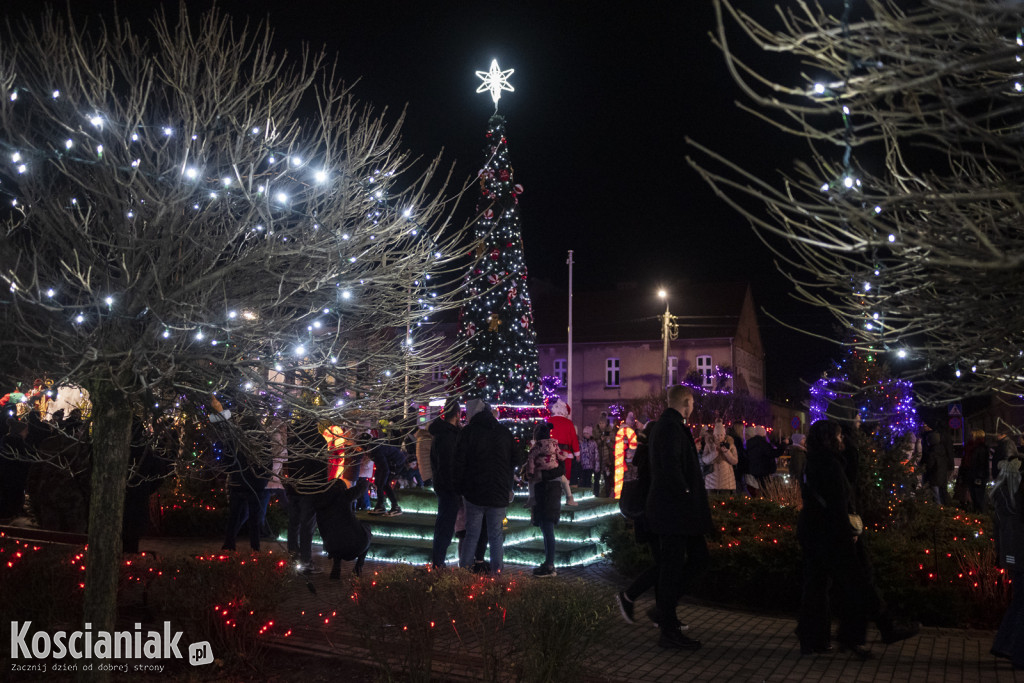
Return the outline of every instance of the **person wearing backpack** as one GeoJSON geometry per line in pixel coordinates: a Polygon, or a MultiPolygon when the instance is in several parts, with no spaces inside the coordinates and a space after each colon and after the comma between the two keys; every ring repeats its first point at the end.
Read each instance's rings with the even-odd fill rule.
{"type": "MultiPolygon", "coordinates": [[[[639,574],[626,589],[617,593],[615,598],[623,619],[629,623],[635,623],[635,601],[643,594],[657,583],[659,571],[659,557],[660,549],[657,536],[651,532],[644,510],[651,483],[650,460],[648,445],[651,432],[655,422],[650,421],[644,431],[638,434],[638,444],[633,460],[636,471],[636,483],[624,489],[623,499],[630,498],[629,506],[637,510],[636,514],[632,517],[634,534],[637,544],[647,544],[654,559],[653,563],[639,574]]],[[[654,621],[655,613],[653,609],[648,611],[648,616],[654,621]]],[[[689,627],[685,624],[680,624],[680,629],[685,630],[689,627]]]]}
{"type": "Polygon", "coordinates": [[[660,628],[659,646],[667,649],[698,650],[701,646],[701,641],[682,635],[682,625],[676,613],[679,598],[693,588],[708,566],[709,558],[706,537],[714,532],[698,454],[687,420],[694,408],[694,395],[690,387],[675,385],[668,390],[667,399],[668,406],[654,425],[649,438],[650,488],[646,501],[645,513],[651,532],[657,535],[659,550],[657,558],[658,572],[654,618],[660,628]]]}

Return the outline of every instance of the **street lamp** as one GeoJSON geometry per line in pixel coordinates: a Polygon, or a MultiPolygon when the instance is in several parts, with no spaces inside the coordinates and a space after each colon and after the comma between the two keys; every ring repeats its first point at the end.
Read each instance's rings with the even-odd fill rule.
{"type": "Polygon", "coordinates": [[[659,289],[658,294],[659,298],[665,300],[665,311],[662,322],[663,355],[662,364],[662,391],[667,393],[668,367],[669,331],[669,322],[670,318],[668,292],[664,289],[659,289]]]}

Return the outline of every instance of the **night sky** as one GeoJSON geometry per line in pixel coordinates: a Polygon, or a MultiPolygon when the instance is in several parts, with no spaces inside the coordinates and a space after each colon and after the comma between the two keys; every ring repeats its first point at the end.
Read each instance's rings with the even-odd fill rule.
{"type": "MultiPolygon", "coordinates": [[[[563,287],[567,284],[567,251],[574,250],[576,291],[606,289],[627,280],[653,295],[659,283],[679,280],[750,281],[757,305],[821,333],[831,330],[825,314],[796,306],[788,299],[789,287],[743,218],[717,199],[686,162],[686,135],[765,175],[789,166],[802,149],[800,142],[780,137],[733,105],[740,95],[708,35],[714,22],[710,1],[618,3],[519,2],[249,2],[217,3],[236,18],[270,19],[280,48],[292,51],[304,41],[338,56],[341,76],[355,85],[356,98],[397,113],[407,106],[403,144],[426,159],[438,153],[455,166],[456,187],[475,175],[483,160],[483,135],[494,106],[488,93],[477,94],[477,70],[486,71],[495,57],[503,69],[513,68],[514,93],[503,93],[499,111],[506,117],[511,159],[524,192],[519,200],[529,274],[563,287]]],[[[769,394],[800,395],[799,376],[814,379],[837,350],[785,331],[761,315],[766,346],[769,394]]],[[[112,1],[71,0],[76,17],[111,15],[112,1]]],[[[177,3],[151,1],[120,4],[128,18],[144,19],[159,3],[176,13],[177,3]]],[[[5,3],[7,16],[38,12],[44,1],[5,3]]],[[[464,221],[473,213],[476,197],[472,192],[461,201],[460,215],[464,221]]],[[[210,3],[189,1],[188,6],[201,11],[210,3]]]]}

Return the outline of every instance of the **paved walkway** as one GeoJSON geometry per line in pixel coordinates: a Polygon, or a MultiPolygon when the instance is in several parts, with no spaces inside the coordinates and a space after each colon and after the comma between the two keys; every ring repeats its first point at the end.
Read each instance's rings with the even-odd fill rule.
{"type": "MultiPolygon", "coordinates": [[[[705,646],[698,652],[663,651],[657,644],[657,630],[642,618],[652,599],[646,596],[635,605],[639,623],[631,625],[617,618],[610,622],[607,644],[589,660],[590,669],[600,673],[600,683],[662,681],[809,681],[823,682],[884,681],[917,683],[954,681],[1024,683],[1024,671],[1013,671],[1008,662],[989,655],[993,631],[924,628],[917,637],[887,647],[880,642],[877,631],[869,631],[868,644],[876,657],[864,663],[842,653],[803,658],[799,654],[793,620],[689,603],[680,606],[680,617],[691,626],[687,634],[701,640],[705,646]]],[[[289,580],[288,595],[277,613],[275,632],[290,631],[288,636],[279,635],[270,639],[273,646],[345,660],[354,658],[370,662],[369,656],[341,616],[349,602],[350,563],[344,564],[342,581],[330,581],[326,572],[309,578],[293,575],[289,580]]],[[[556,582],[568,577],[580,577],[608,596],[609,603],[623,580],[607,562],[600,562],[589,566],[560,570],[556,582]]],[[[219,542],[213,539],[143,539],[142,548],[164,554],[204,554],[218,552],[219,542]]],[[[434,661],[437,680],[474,680],[472,664],[458,661],[458,657],[441,657],[434,661]]],[[[283,544],[267,543],[267,548],[284,556],[283,544]]],[[[506,570],[528,576],[528,569],[509,565],[506,570]]],[[[368,562],[364,571],[371,571],[383,565],[368,562]]]]}
{"type": "MultiPolygon", "coordinates": [[[[664,651],[657,644],[657,629],[643,619],[646,609],[654,604],[652,596],[643,598],[636,604],[637,624],[629,625],[620,618],[611,621],[608,645],[592,659],[591,666],[607,682],[674,681],[816,681],[820,682],[885,681],[917,683],[933,682],[1024,682],[1024,671],[1014,671],[1008,661],[994,658],[989,653],[994,632],[962,629],[923,628],[919,636],[886,647],[875,630],[869,631],[868,644],[876,657],[863,663],[845,654],[800,658],[793,620],[689,603],[680,606],[680,617],[691,626],[687,634],[701,640],[705,647],[694,653],[664,651]]],[[[289,584],[290,594],[279,611],[278,622],[292,630],[291,636],[275,638],[275,645],[341,659],[368,655],[353,643],[356,639],[337,618],[331,618],[349,601],[347,576],[351,573],[351,563],[344,563],[342,581],[330,581],[326,572],[312,577],[315,594],[307,588],[305,578],[296,576],[289,584]]],[[[560,570],[556,581],[578,576],[609,596],[609,602],[623,580],[607,562],[600,562],[589,566],[560,570]]],[[[165,552],[216,552],[218,541],[143,540],[143,547],[165,552]]],[[[435,661],[435,671],[449,680],[474,680],[472,673],[453,661],[435,661]]],[[[528,569],[509,565],[508,571],[528,574],[528,569]]],[[[383,565],[367,562],[364,573],[383,565]]]]}

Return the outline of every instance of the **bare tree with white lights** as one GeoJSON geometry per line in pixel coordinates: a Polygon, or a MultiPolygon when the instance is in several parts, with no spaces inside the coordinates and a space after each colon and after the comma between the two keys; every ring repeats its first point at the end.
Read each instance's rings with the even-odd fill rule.
{"type": "Polygon", "coordinates": [[[778,266],[795,284],[795,297],[829,311],[844,329],[853,330],[857,348],[907,357],[903,364],[925,402],[941,402],[959,396],[992,392],[1011,399],[1024,393],[1024,207],[1024,148],[1021,143],[1024,118],[1023,17],[1018,4],[991,0],[931,0],[909,3],[880,0],[846,0],[840,3],[797,2],[777,7],[775,23],[754,19],[729,0],[715,0],[719,25],[714,37],[749,104],[740,106],[786,133],[807,141],[809,156],[772,182],[694,142],[702,156],[691,162],[718,194],[742,213],[776,256],[778,266]],[[766,60],[741,59],[736,37],[792,67],[788,82],[766,75],[766,60]]]}
{"type": "Polygon", "coordinates": [[[195,20],[182,11],[175,17],[156,16],[145,36],[124,22],[81,27],[53,12],[10,29],[0,41],[0,189],[9,212],[0,229],[0,271],[5,375],[40,373],[87,388],[92,402],[92,488],[84,619],[100,630],[113,626],[132,412],[177,404],[202,413],[212,391],[236,411],[264,417],[273,413],[344,426],[401,414],[411,402],[425,399],[429,372],[449,358],[421,327],[443,310],[460,306],[456,293],[432,290],[461,256],[461,231],[447,229],[451,211],[438,158],[420,165],[400,148],[397,122],[354,101],[324,53],[276,54],[269,27],[240,27],[216,9],[195,20]]]}

